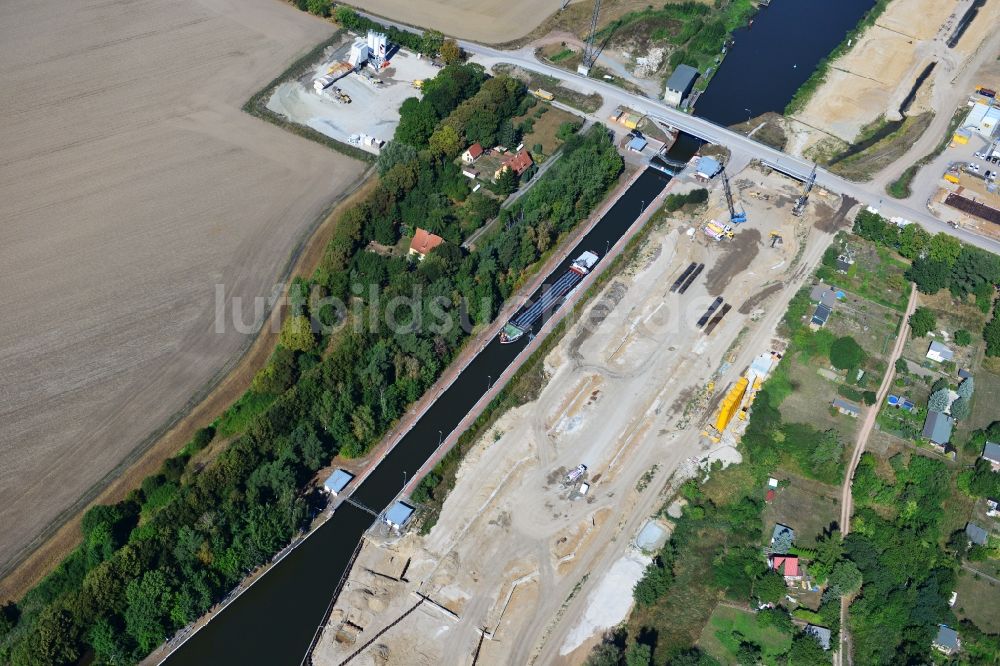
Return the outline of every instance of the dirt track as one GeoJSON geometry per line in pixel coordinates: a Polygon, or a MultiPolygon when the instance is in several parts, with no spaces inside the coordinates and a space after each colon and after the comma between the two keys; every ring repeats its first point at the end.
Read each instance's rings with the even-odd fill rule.
{"type": "Polygon", "coordinates": [[[5,287],[0,298],[0,374],[4,379],[0,405],[0,573],[32,546],[47,526],[71,513],[77,498],[115,474],[117,468],[233,360],[251,339],[228,326],[224,335],[213,332],[215,284],[251,303],[254,296],[268,296],[292,254],[328,204],[361,173],[357,163],[243,114],[238,108],[258,88],[331,31],[333,27],[279,2],[255,0],[237,4],[224,0],[140,2],[124,6],[91,0],[54,11],[49,4],[16,0],[0,8],[0,48],[4,152],[0,162],[0,281],[5,287]]]}

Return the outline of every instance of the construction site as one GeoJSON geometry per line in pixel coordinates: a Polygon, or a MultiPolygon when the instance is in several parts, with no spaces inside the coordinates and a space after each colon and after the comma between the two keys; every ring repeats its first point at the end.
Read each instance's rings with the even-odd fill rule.
{"type": "MultiPolygon", "coordinates": [[[[435,525],[421,536],[421,507],[403,530],[376,528],[368,533],[337,595],[310,657],[314,664],[480,664],[581,663],[595,642],[629,615],[634,584],[668,536],[681,507],[673,498],[682,481],[704,473],[717,461],[724,465],[739,462],[738,441],[757,392],[785,348],[776,330],[786,307],[845,220],[853,203],[753,165],[710,180],[708,203],[653,217],[648,235],[606,286],[583,307],[544,361],[544,385],[537,399],[502,415],[466,456],[435,525]],[[705,232],[709,222],[728,230],[716,239],[705,232]]],[[[671,183],[670,192],[679,193],[707,185],[689,169],[671,183]]]]}
{"type": "Polygon", "coordinates": [[[439,67],[430,60],[402,50],[387,42],[386,34],[370,31],[360,39],[346,37],[340,44],[330,47],[312,69],[297,79],[283,82],[275,88],[266,107],[298,124],[307,126],[329,137],[377,154],[384,143],[391,139],[400,120],[399,109],[405,99],[419,96],[423,81],[436,75],[439,67]]]}

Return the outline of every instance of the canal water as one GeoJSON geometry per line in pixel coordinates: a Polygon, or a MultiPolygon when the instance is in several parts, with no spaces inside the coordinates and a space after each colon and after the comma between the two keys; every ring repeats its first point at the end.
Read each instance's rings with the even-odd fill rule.
{"type": "Polygon", "coordinates": [[[811,75],[820,61],[831,52],[874,4],[876,0],[772,0],[769,6],[761,9],[756,15],[752,26],[739,29],[732,35],[735,41],[707,89],[696,101],[693,114],[725,126],[737,124],[770,111],[781,113],[798,89],[811,75]]]}
{"type": "MultiPolygon", "coordinates": [[[[326,523],[170,657],[169,664],[297,664],[307,648],[356,545],[374,518],[368,513],[343,503],[326,523]]],[[[353,499],[380,512],[386,508],[437,447],[441,437],[452,431],[520,352],[529,339],[527,335],[516,343],[501,345],[497,339],[492,340],[430,408],[353,494],[353,499]]],[[[632,225],[643,209],[663,190],[670,178],[655,169],[647,169],[545,280],[546,286],[565,273],[574,259],[588,249],[602,257],[632,225]]],[[[699,144],[687,137],[670,152],[672,158],[688,160],[699,144]]],[[[535,301],[541,293],[537,290],[530,298],[535,301]]]]}
{"type": "MultiPolygon", "coordinates": [[[[169,658],[170,665],[269,664],[299,664],[359,540],[374,519],[370,514],[344,503],[324,525],[169,658]]],[[[818,63],[873,4],[875,0],[772,0],[771,6],[760,12],[751,28],[736,32],[736,42],[708,90],[696,104],[696,114],[726,126],[769,111],[781,112],[799,86],[806,80],[818,63]]],[[[431,407],[355,492],[353,498],[378,511],[384,510],[437,447],[439,440],[457,425],[526,344],[527,337],[509,346],[492,341],[431,407]]],[[[564,273],[575,258],[588,249],[601,256],[620,239],[645,207],[661,192],[670,178],[657,170],[647,169],[621,198],[568,255],[567,259],[544,281],[548,285],[564,273]]],[[[668,156],[686,162],[701,144],[683,133],[668,156]]]]}

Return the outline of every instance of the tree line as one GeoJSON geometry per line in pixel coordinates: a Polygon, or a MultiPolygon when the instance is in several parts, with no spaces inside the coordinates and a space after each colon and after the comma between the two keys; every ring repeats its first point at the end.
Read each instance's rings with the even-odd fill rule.
{"type": "Polygon", "coordinates": [[[490,79],[475,65],[450,65],[428,83],[423,100],[407,103],[399,129],[416,124],[408,117],[418,105],[433,108],[435,127],[404,139],[398,135],[379,160],[379,183],[372,195],[341,214],[315,275],[295,280],[289,290],[289,311],[272,357],[237,404],[116,505],[92,507],[83,519],[81,544],[18,603],[6,605],[0,615],[0,662],[25,665],[73,663],[91,657],[98,663],[133,664],[219,601],[249,572],[266,562],[305,528],[323,501],[306,486],[333,455],[358,456],[368,451],[441,374],[471,333],[466,323],[486,324],[542,257],[600,202],[622,172],[623,162],[603,126],[567,139],[564,156],[511,211],[502,211],[504,223],[468,254],[457,244],[477,222],[497,214],[495,203],[472,197],[447,152],[432,145],[431,138],[444,125],[469,134],[490,130],[471,121],[478,107],[496,116],[498,126],[519,110],[526,91],[506,78],[490,79]],[[447,240],[419,263],[371,245],[399,246],[416,225],[440,232],[447,240]],[[416,307],[390,311],[393,296],[410,297],[416,307]],[[435,326],[421,325],[420,312],[435,312],[435,326]],[[226,426],[227,441],[215,430],[226,426]],[[200,451],[216,445],[210,457],[200,451]]]}

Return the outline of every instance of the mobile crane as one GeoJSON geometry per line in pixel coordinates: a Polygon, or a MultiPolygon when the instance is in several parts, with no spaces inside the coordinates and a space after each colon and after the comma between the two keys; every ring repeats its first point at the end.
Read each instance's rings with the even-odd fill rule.
{"type": "Polygon", "coordinates": [[[732,224],[740,224],[747,221],[747,217],[745,212],[742,208],[737,212],[735,208],[734,202],[728,177],[724,168],[721,171],[724,189],[730,214],[730,220],[732,224]]]}

